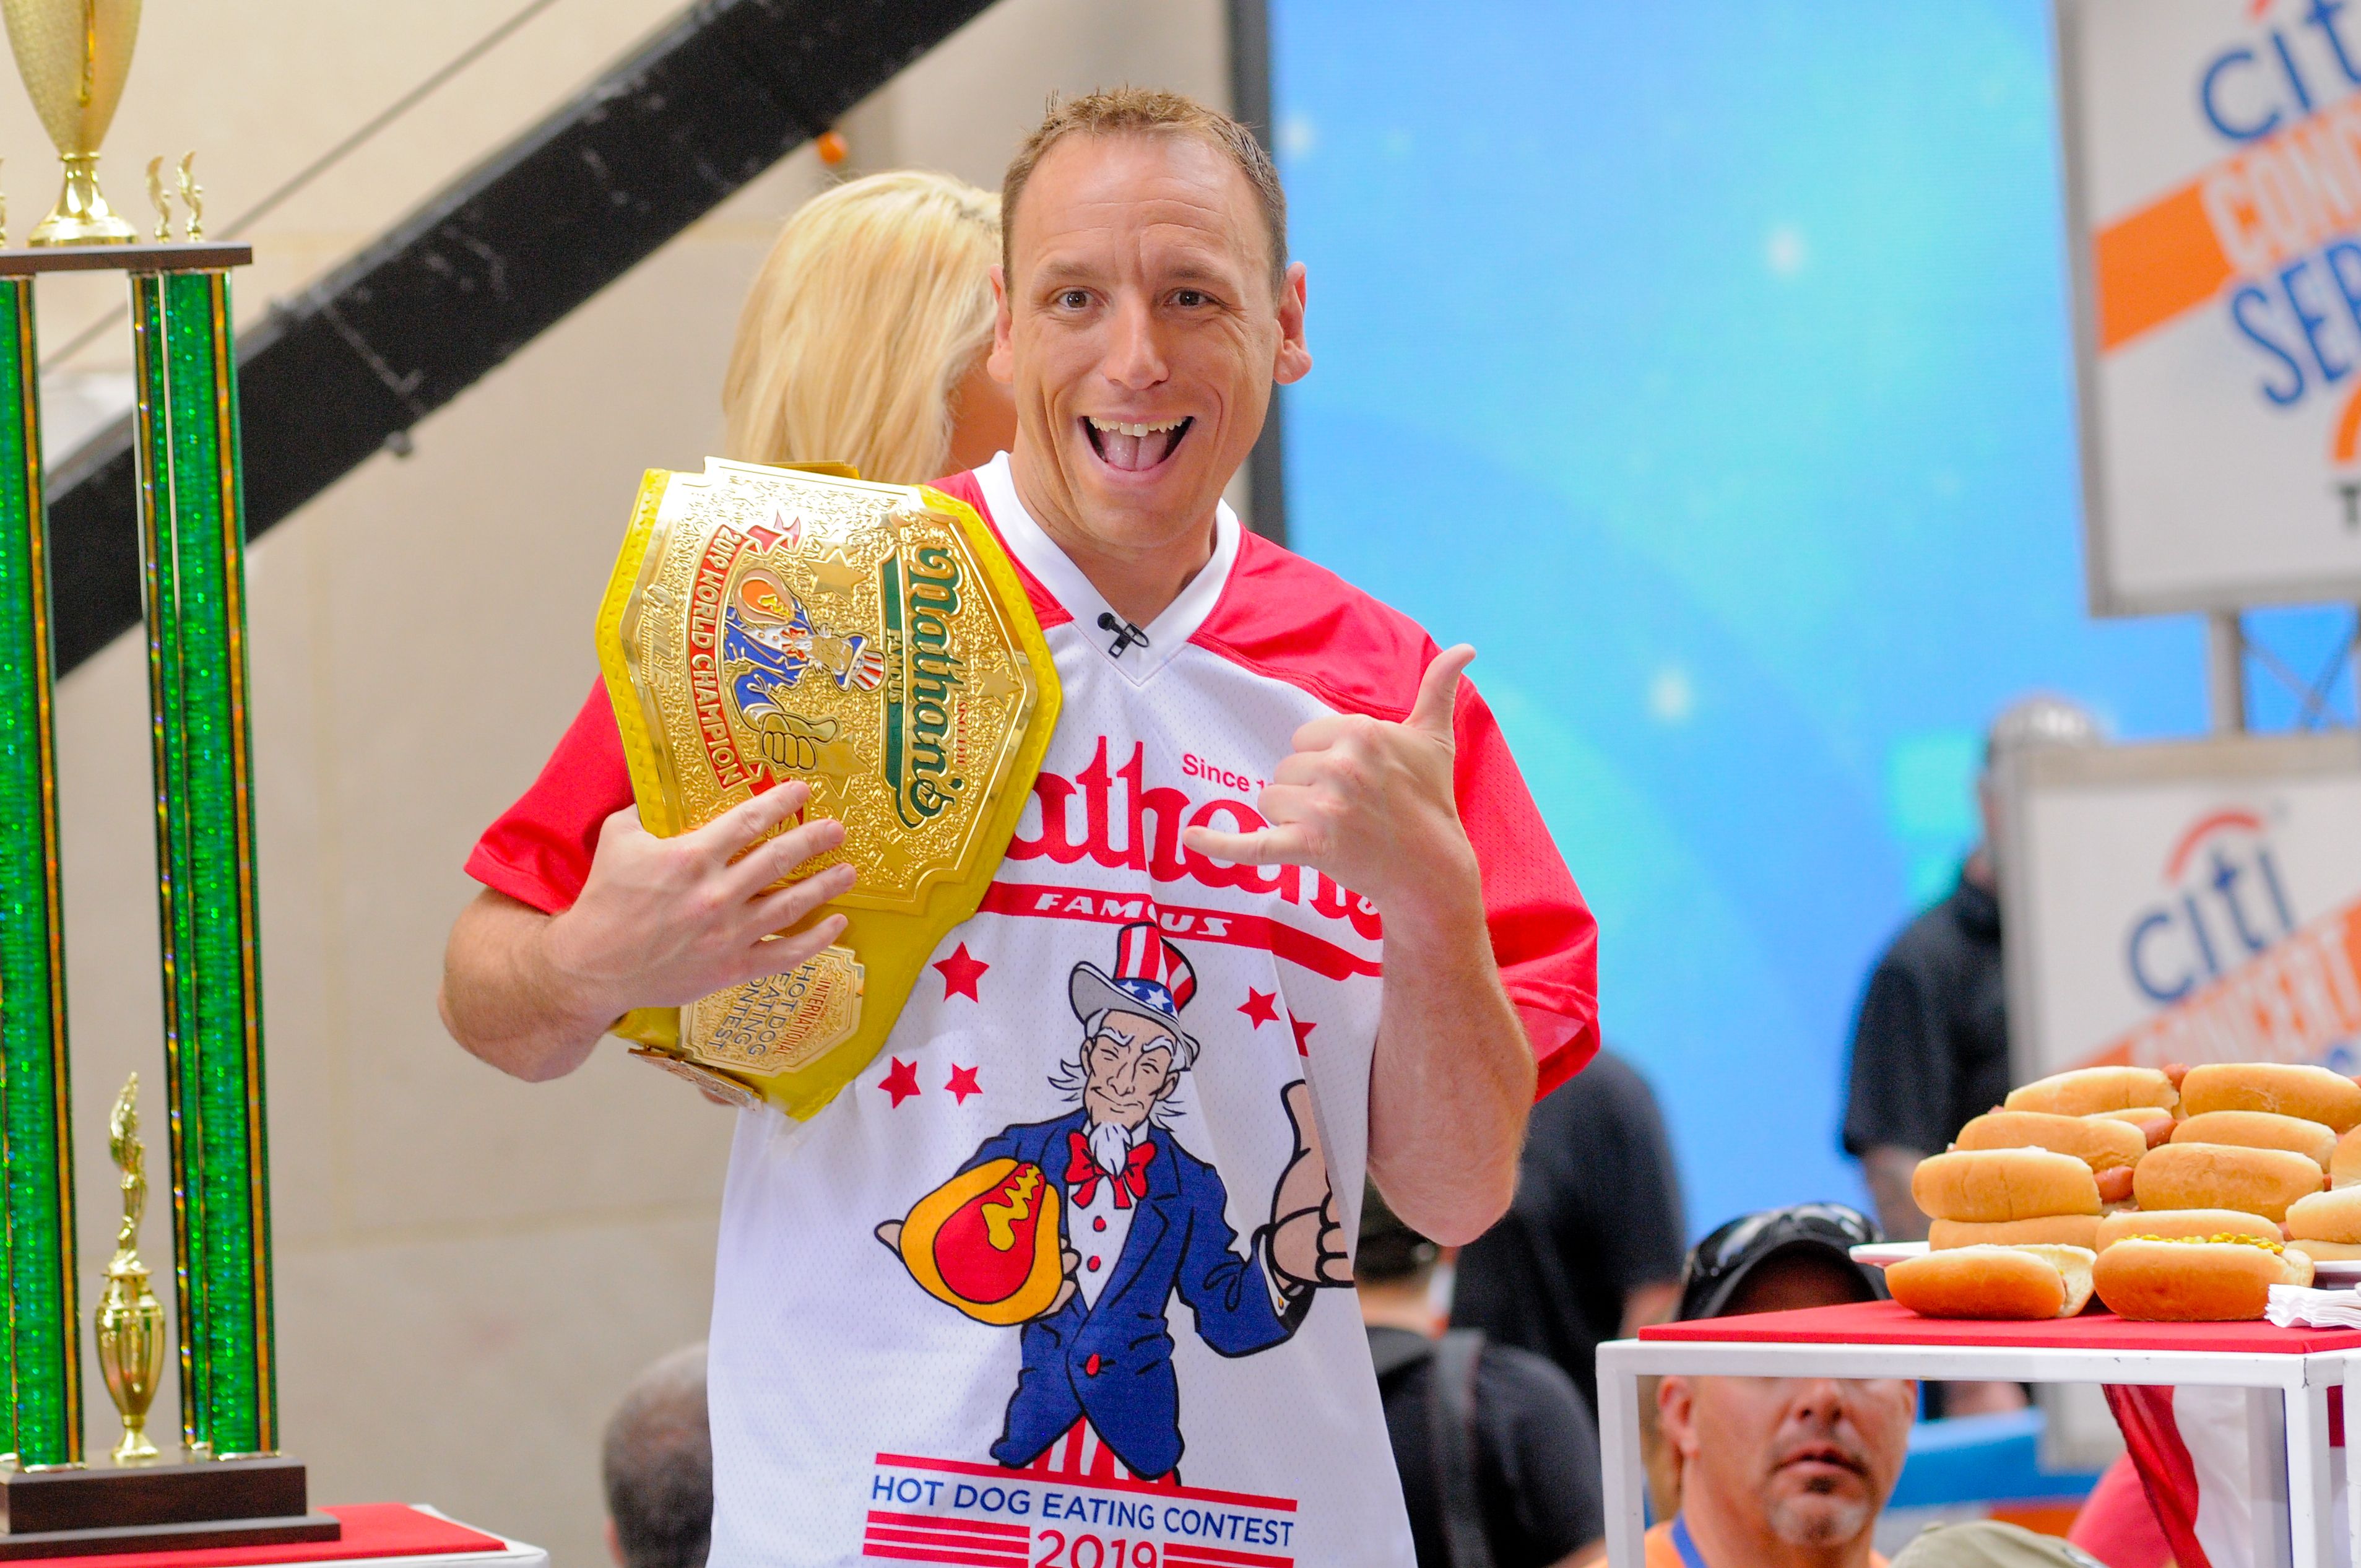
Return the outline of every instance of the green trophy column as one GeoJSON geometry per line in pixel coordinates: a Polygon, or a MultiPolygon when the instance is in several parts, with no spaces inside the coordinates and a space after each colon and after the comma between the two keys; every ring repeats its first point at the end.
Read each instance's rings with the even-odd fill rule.
{"type": "Polygon", "coordinates": [[[11,1311],[0,1345],[9,1389],[6,1448],[25,1466],[79,1464],[82,1454],[65,995],[51,701],[53,662],[31,279],[0,277],[0,1152],[5,1152],[5,1243],[11,1311]]]}
{"type": "Polygon", "coordinates": [[[184,1443],[217,1456],[275,1452],[277,1443],[258,935],[243,574],[244,521],[235,367],[226,276],[217,271],[133,273],[131,283],[139,389],[137,441],[158,837],[184,1443]]]}

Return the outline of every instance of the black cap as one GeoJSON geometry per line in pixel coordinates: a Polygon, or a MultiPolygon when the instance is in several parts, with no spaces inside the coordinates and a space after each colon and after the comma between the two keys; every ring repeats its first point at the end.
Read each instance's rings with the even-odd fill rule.
{"type": "Polygon", "coordinates": [[[1849,1248],[1883,1240],[1876,1224],[1858,1211],[1841,1204],[1816,1202],[1756,1212],[1729,1222],[1713,1231],[1690,1251],[1684,1268],[1677,1320],[1689,1321],[1720,1316],[1754,1270],[1775,1256],[1806,1253],[1829,1257],[1861,1279],[1862,1301],[1884,1297],[1882,1271],[1852,1262],[1849,1248]]]}

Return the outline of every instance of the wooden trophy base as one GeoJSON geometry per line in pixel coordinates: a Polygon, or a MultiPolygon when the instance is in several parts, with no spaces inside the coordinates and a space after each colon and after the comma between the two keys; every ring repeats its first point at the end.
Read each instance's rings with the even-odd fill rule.
{"type": "Polygon", "coordinates": [[[302,1462],[282,1456],[115,1468],[103,1461],[90,1468],[10,1472],[0,1475],[0,1560],[6,1560],[338,1540],[343,1527],[333,1516],[309,1512],[305,1470],[302,1462]]]}

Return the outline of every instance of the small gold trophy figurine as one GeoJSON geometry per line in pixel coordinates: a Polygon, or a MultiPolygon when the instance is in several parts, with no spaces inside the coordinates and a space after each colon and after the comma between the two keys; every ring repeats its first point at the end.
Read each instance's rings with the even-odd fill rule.
{"type": "Polygon", "coordinates": [[[148,1411],[157,1389],[165,1354],[165,1311],[148,1287],[148,1269],[138,1260],[136,1246],[147,1191],[143,1146],[137,1136],[136,1103],[137,1075],[133,1073],[118,1098],[109,1117],[109,1153],[120,1170],[124,1212],[115,1251],[106,1269],[106,1285],[94,1320],[97,1352],[106,1387],[122,1418],[125,1435],[111,1454],[116,1466],[136,1466],[156,1461],[159,1452],[143,1431],[148,1411]]]}
{"type": "Polygon", "coordinates": [[[133,225],[111,210],[99,189],[97,169],[100,144],[118,104],[128,74],[142,0],[0,0],[0,8],[18,68],[37,111],[64,165],[64,188],[55,209],[35,228],[27,242],[33,246],[128,243],[138,237],[133,225]]]}

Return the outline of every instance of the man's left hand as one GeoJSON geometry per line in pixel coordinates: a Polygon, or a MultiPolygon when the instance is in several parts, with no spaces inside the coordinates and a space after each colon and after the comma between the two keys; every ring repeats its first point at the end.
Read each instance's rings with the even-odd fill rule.
{"type": "Polygon", "coordinates": [[[1292,737],[1293,752],[1280,763],[1257,804],[1268,827],[1243,834],[1191,826],[1183,831],[1185,846],[1210,858],[1254,865],[1291,864],[1311,867],[1376,903],[1381,913],[1440,894],[1451,902],[1480,905],[1477,864],[1455,805],[1454,708],[1461,674],[1476,656],[1464,643],[1442,652],[1427,666],[1409,716],[1399,724],[1356,714],[1329,715],[1305,723],[1292,737]]]}

